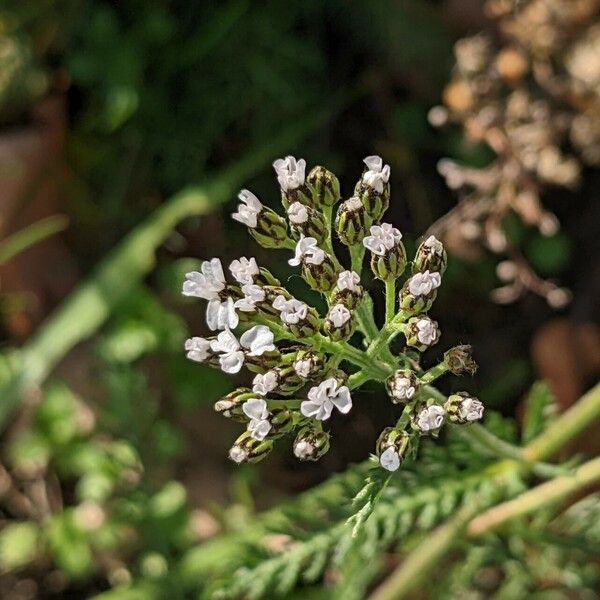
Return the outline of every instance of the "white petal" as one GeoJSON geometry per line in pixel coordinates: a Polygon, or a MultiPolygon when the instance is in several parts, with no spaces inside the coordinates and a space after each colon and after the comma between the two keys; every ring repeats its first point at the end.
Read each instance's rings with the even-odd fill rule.
{"type": "Polygon", "coordinates": [[[215,352],[229,353],[237,351],[240,349],[239,343],[234,334],[230,330],[226,330],[219,333],[216,340],[211,341],[211,349],[215,352]]]}
{"type": "Polygon", "coordinates": [[[267,404],[265,400],[257,398],[247,400],[242,406],[242,410],[248,418],[253,419],[262,420],[267,418],[268,416],[267,404]]]}
{"type": "Polygon", "coordinates": [[[224,372],[230,374],[234,374],[238,373],[243,365],[244,361],[244,353],[241,351],[236,351],[234,352],[228,353],[220,355],[219,360],[221,368],[224,372]]]}
{"type": "Polygon", "coordinates": [[[346,386],[341,386],[336,392],[335,396],[331,397],[331,401],[342,414],[347,414],[351,410],[352,406],[352,401],[349,388],[346,386]]]}
{"type": "Polygon", "coordinates": [[[261,356],[264,352],[276,350],[275,349],[273,332],[266,326],[262,325],[257,325],[245,332],[240,338],[240,342],[244,348],[248,349],[251,356],[261,356]]]}
{"type": "Polygon", "coordinates": [[[267,420],[251,420],[248,424],[247,428],[253,438],[259,441],[261,441],[265,439],[272,427],[270,422],[267,420]]]}
{"type": "Polygon", "coordinates": [[[381,455],[379,461],[381,467],[391,472],[397,471],[400,466],[400,460],[399,456],[397,452],[394,447],[389,446],[381,455]]]}

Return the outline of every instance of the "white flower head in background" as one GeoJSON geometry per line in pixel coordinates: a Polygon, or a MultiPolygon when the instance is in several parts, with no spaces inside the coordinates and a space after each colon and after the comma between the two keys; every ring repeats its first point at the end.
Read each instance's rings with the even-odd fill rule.
{"type": "Polygon", "coordinates": [[[269,370],[263,374],[259,373],[254,377],[253,382],[252,391],[261,396],[266,396],[277,388],[279,379],[277,372],[274,370],[269,370]]]}
{"type": "Polygon", "coordinates": [[[408,291],[414,296],[426,296],[441,285],[441,278],[440,273],[434,272],[431,273],[427,270],[423,272],[417,273],[411,277],[408,283],[408,291]]]}
{"type": "Polygon", "coordinates": [[[421,319],[416,323],[417,331],[417,338],[419,342],[428,346],[434,344],[437,338],[438,332],[437,324],[433,321],[429,319],[421,319]]]}
{"type": "Polygon", "coordinates": [[[283,192],[294,190],[303,185],[305,181],[306,160],[302,159],[297,160],[292,156],[288,156],[283,159],[278,159],[273,163],[273,167],[276,173],[278,182],[283,192]]]}
{"type": "Polygon", "coordinates": [[[283,323],[290,325],[295,325],[307,318],[308,312],[308,305],[294,298],[288,300],[287,301],[283,295],[279,295],[274,299],[272,307],[280,312],[280,318],[283,323]]]}
{"type": "Polygon", "coordinates": [[[349,388],[344,385],[340,385],[337,379],[332,377],[325,380],[317,386],[311,388],[308,393],[308,400],[301,403],[300,409],[302,414],[307,417],[313,417],[318,420],[325,420],[330,417],[334,407],[338,409],[342,414],[346,414],[352,409],[352,401],[349,388]]]}
{"type": "Polygon", "coordinates": [[[254,282],[254,277],[260,273],[256,260],[252,256],[249,260],[245,257],[240,257],[239,259],[233,260],[229,266],[229,270],[236,281],[242,285],[251,284],[254,282]]]}
{"type": "Polygon", "coordinates": [[[436,404],[432,404],[419,412],[417,416],[416,422],[419,429],[424,433],[435,432],[441,428],[444,422],[445,416],[445,412],[444,408],[436,404]]]}
{"type": "Polygon", "coordinates": [[[253,193],[248,190],[244,189],[239,192],[238,197],[241,202],[236,209],[239,211],[231,215],[233,219],[251,228],[256,228],[258,214],[263,210],[263,205],[253,193]]]}
{"type": "Polygon", "coordinates": [[[380,225],[371,226],[370,230],[371,236],[366,236],[363,240],[363,246],[375,254],[381,256],[385,256],[386,252],[392,250],[396,244],[400,242],[402,238],[401,232],[388,223],[383,223],[380,225]]]}
{"type": "Polygon", "coordinates": [[[360,281],[360,277],[356,272],[347,270],[339,273],[337,283],[337,288],[342,291],[343,290],[347,290],[354,293],[361,293],[360,281]]]}
{"type": "Polygon", "coordinates": [[[396,449],[392,445],[385,450],[381,454],[379,458],[379,462],[380,466],[388,471],[393,472],[398,470],[401,463],[399,455],[396,449]]]}
{"type": "Polygon", "coordinates": [[[255,284],[247,284],[242,286],[241,290],[244,295],[244,297],[236,301],[234,307],[243,312],[254,312],[256,309],[256,304],[264,301],[266,296],[264,289],[260,286],[255,284]]]}
{"type": "Polygon", "coordinates": [[[212,355],[210,345],[210,341],[201,337],[193,337],[186,340],[184,348],[185,348],[187,358],[196,362],[202,363],[209,359],[212,355]]]}
{"type": "Polygon", "coordinates": [[[287,212],[290,223],[297,225],[303,224],[307,222],[309,218],[308,211],[306,206],[299,202],[293,202],[289,207],[287,212]]]}
{"type": "Polygon", "coordinates": [[[255,398],[246,401],[242,406],[242,409],[245,415],[250,419],[247,428],[252,438],[261,441],[265,439],[272,427],[268,419],[269,415],[266,400],[255,398]]]}
{"type": "Polygon", "coordinates": [[[384,185],[388,183],[390,175],[390,168],[388,164],[384,166],[382,158],[378,156],[368,156],[363,161],[367,167],[367,171],[362,176],[362,181],[376,192],[380,194],[384,191],[384,185]]]}
{"type": "Polygon", "coordinates": [[[325,260],[325,252],[317,246],[317,240],[312,237],[306,237],[302,235],[296,245],[294,258],[288,260],[288,264],[291,266],[298,266],[304,262],[315,265],[319,265],[325,260]]]}
{"type": "Polygon", "coordinates": [[[471,422],[479,420],[483,417],[484,409],[483,403],[478,399],[470,397],[465,397],[460,406],[458,413],[461,419],[467,422],[471,422]]]}

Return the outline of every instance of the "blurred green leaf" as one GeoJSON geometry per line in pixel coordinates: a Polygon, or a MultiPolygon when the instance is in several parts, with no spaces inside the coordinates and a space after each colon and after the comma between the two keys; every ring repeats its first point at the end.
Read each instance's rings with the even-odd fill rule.
{"type": "Polygon", "coordinates": [[[17,569],[26,565],[34,559],[37,553],[40,540],[40,530],[38,524],[31,522],[24,522],[20,523],[12,523],[3,528],[0,532],[0,564],[3,569],[17,569]]]}
{"type": "Polygon", "coordinates": [[[527,257],[536,271],[543,275],[556,275],[562,272],[568,265],[571,257],[572,245],[571,241],[566,234],[561,232],[551,237],[547,237],[537,233],[527,245],[525,251],[527,257]]]}
{"type": "Polygon", "coordinates": [[[82,577],[93,569],[92,553],[84,532],[76,524],[71,509],[51,517],[46,527],[45,533],[49,551],[59,568],[72,578],[82,577]]]}
{"type": "Polygon", "coordinates": [[[41,432],[46,436],[52,445],[64,445],[71,441],[78,434],[77,409],[77,399],[66,385],[60,382],[52,382],[45,387],[42,400],[35,412],[35,421],[41,432]]]}
{"type": "Polygon", "coordinates": [[[546,382],[536,382],[532,387],[526,399],[522,430],[522,443],[525,444],[529,442],[542,432],[546,426],[550,417],[555,413],[554,401],[554,397],[550,388],[546,382]]]}

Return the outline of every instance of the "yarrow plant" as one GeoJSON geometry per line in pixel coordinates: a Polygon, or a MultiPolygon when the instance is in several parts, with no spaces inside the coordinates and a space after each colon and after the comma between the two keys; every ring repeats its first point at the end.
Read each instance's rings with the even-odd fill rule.
{"type": "Polygon", "coordinates": [[[319,165],[306,174],[306,161],[289,156],[273,163],[280,189],[285,218],[263,204],[250,190],[240,191],[240,203],[232,218],[245,225],[260,246],[292,250],[288,263],[299,268],[306,284],[323,295],[328,307],[325,314],[292,295],[269,271],[259,266],[254,258],[241,257],[229,264],[230,283],[218,257],[202,263],[200,272],[187,273],[182,294],[207,300],[206,321],[209,329],[218,333],[212,338],[192,337],[184,343],[188,359],[221,368],[226,373],[237,374],[244,366],[255,375],[247,387],[238,388],[217,402],[214,410],[246,425],[246,430],[234,443],[228,455],[236,463],[261,461],[271,451],[277,438],[294,434],[293,452],[298,459],[316,461],[330,448],[330,435],[323,426],[329,419],[352,412],[352,391],[372,380],[383,383],[390,401],[404,407],[396,423],[381,432],[375,450],[380,467],[395,472],[407,456],[415,454],[422,436],[437,436],[444,423],[467,424],[482,419],[483,406],[479,400],[462,391],[447,398],[430,385],[445,372],[474,374],[476,368],[468,345],[449,349],[441,363],[426,371],[420,365],[420,355],[440,340],[439,326],[429,315],[448,262],[443,244],[431,235],[420,244],[412,261],[408,261],[400,230],[381,220],[390,203],[390,168],[378,155],[364,158],[366,167],[349,199],[342,201],[338,177],[319,165]],[[374,277],[385,285],[385,321],[380,327],[375,323],[372,298],[360,282],[366,254],[374,277]],[[351,268],[344,268],[333,247],[334,237],[348,250],[351,268]],[[398,353],[394,339],[401,334],[405,343],[398,353]]]}

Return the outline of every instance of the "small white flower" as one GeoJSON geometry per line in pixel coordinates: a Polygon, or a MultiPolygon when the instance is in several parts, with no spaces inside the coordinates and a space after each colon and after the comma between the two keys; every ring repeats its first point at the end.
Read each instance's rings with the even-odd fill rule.
{"type": "Polygon", "coordinates": [[[265,396],[277,388],[279,378],[277,372],[274,370],[270,370],[262,374],[258,374],[254,377],[252,389],[254,393],[265,396]]]}
{"type": "Polygon", "coordinates": [[[394,398],[401,400],[407,400],[411,399],[414,395],[416,390],[412,383],[410,379],[405,377],[401,377],[393,379],[393,386],[392,391],[394,398]]]}
{"type": "Polygon", "coordinates": [[[254,194],[248,190],[244,189],[239,192],[238,197],[242,203],[238,205],[238,212],[231,214],[232,218],[242,223],[251,228],[256,228],[257,224],[257,217],[263,208],[262,204],[254,194]]]}
{"type": "Polygon", "coordinates": [[[280,318],[283,323],[290,325],[297,324],[305,319],[308,314],[308,305],[294,298],[288,300],[287,301],[283,295],[279,295],[274,300],[272,305],[274,309],[280,311],[280,318]]]}
{"type": "Polygon", "coordinates": [[[201,272],[190,272],[186,274],[186,281],[184,281],[182,291],[183,295],[198,297],[207,300],[218,299],[221,291],[225,289],[225,278],[222,267],[221,262],[218,258],[214,258],[209,261],[203,262],[201,266],[201,272]]]}
{"type": "Polygon", "coordinates": [[[317,240],[312,237],[306,237],[302,234],[296,245],[294,258],[288,260],[288,264],[292,266],[298,266],[303,262],[316,265],[320,265],[325,260],[325,252],[317,246],[317,240]]]}
{"type": "Polygon", "coordinates": [[[408,291],[414,296],[426,296],[441,285],[441,275],[437,272],[430,272],[427,270],[421,273],[417,273],[411,277],[408,283],[408,291]]]}
{"type": "Polygon", "coordinates": [[[335,328],[340,328],[350,320],[352,316],[350,311],[347,307],[340,303],[335,305],[330,309],[328,313],[327,318],[332,323],[335,328]]]}
{"type": "Polygon", "coordinates": [[[300,408],[302,414],[307,417],[313,417],[319,420],[325,420],[329,418],[335,406],[342,414],[346,414],[352,409],[352,401],[349,389],[346,385],[340,386],[338,381],[334,378],[328,378],[317,386],[311,388],[308,393],[309,400],[302,402],[300,408]]]}
{"type": "Polygon", "coordinates": [[[234,462],[238,464],[242,463],[248,458],[248,454],[247,450],[239,446],[235,445],[229,450],[229,458],[234,462]]]}
{"type": "Polygon", "coordinates": [[[309,217],[307,207],[299,202],[293,202],[289,207],[287,212],[290,223],[297,225],[303,224],[307,222],[309,217]]]}
{"type": "Polygon", "coordinates": [[[248,284],[252,284],[256,275],[259,275],[259,269],[255,259],[252,256],[249,260],[245,257],[241,257],[240,259],[233,260],[229,266],[229,270],[238,283],[243,285],[248,284]]]}
{"type": "Polygon", "coordinates": [[[256,309],[256,304],[264,301],[266,296],[264,289],[260,286],[255,284],[245,284],[241,289],[244,294],[244,297],[236,301],[234,307],[243,312],[254,312],[256,309]]]}
{"type": "Polygon", "coordinates": [[[308,358],[299,359],[293,362],[293,367],[297,375],[305,379],[310,376],[313,365],[313,361],[307,357],[308,358]]]}
{"type": "Polygon", "coordinates": [[[444,423],[445,411],[441,406],[434,404],[422,409],[417,416],[417,427],[423,432],[433,432],[439,430],[444,423]]]}
{"type": "Polygon", "coordinates": [[[210,350],[210,341],[201,337],[193,337],[186,340],[185,343],[186,357],[191,360],[202,363],[206,361],[212,354],[210,350]]]}
{"type": "Polygon", "coordinates": [[[239,372],[244,362],[244,353],[241,349],[238,341],[234,334],[228,328],[218,334],[217,339],[211,341],[210,346],[212,351],[219,354],[219,361],[222,370],[227,373],[234,374],[239,372]]]}
{"type": "Polygon", "coordinates": [[[477,398],[468,397],[463,399],[458,412],[461,419],[468,422],[478,421],[482,418],[484,410],[484,405],[477,398]]]}
{"type": "Polygon", "coordinates": [[[252,438],[261,441],[265,439],[272,427],[268,419],[269,415],[266,400],[255,398],[247,400],[242,406],[242,409],[245,414],[250,420],[247,426],[247,429],[250,433],[252,438]]]}
{"type": "Polygon", "coordinates": [[[296,444],[294,446],[293,451],[295,456],[301,460],[305,460],[309,458],[313,455],[314,451],[314,447],[311,443],[306,440],[301,440],[296,444]]]}
{"type": "Polygon", "coordinates": [[[268,326],[262,325],[256,325],[251,328],[242,334],[240,341],[241,345],[248,351],[248,355],[253,357],[262,355],[266,352],[275,350],[274,339],[273,333],[268,326]]]}
{"type": "Polygon", "coordinates": [[[293,156],[288,156],[284,159],[278,159],[273,163],[273,167],[276,173],[279,184],[283,192],[297,189],[305,183],[305,175],[306,161],[303,159],[296,160],[293,156]]]}
{"type": "Polygon", "coordinates": [[[435,236],[431,235],[424,241],[424,246],[431,249],[433,253],[440,255],[443,253],[444,249],[443,245],[435,236]]]}
{"type": "Polygon", "coordinates": [[[235,310],[235,302],[230,296],[223,301],[215,299],[208,302],[206,310],[206,322],[209,328],[213,331],[227,328],[234,329],[239,323],[239,318],[235,310]]]}
{"type": "Polygon", "coordinates": [[[401,232],[388,223],[383,223],[380,225],[375,225],[370,228],[371,236],[366,236],[363,240],[363,245],[369,250],[375,254],[382,256],[400,242],[402,238],[401,232]]]}
{"type": "Polygon", "coordinates": [[[390,446],[385,450],[381,454],[379,458],[379,463],[381,467],[391,472],[397,471],[400,466],[400,458],[398,453],[394,447],[390,446]]]}
{"type": "Polygon", "coordinates": [[[431,345],[436,341],[437,335],[437,324],[433,321],[429,319],[421,319],[416,323],[417,331],[417,338],[420,343],[427,345],[431,345]]]}
{"type": "Polygon", "coordinates": [[[368,170],[362,175],[362,181],[378,193],[383,193],[384,185],[389,181],[390,173],[390,168],[388,164],[384,166],[382,158],[378,156],[368,156],[363,161],[367,167],[368,170]]]}
{"type": "Polygon", "coordinates": [[[351,211],[355,211],[361,209],[363,205],[361,200],[358,197],[354,196],[343,202],[344,208],[345,209],[351,211]]]}
{"type": "Polygon", "coordinates": [[[346,290],[355,293],[360,293],[361,290],[360,285],[360,276],[356,272],[352,271],[343,271],[338,274],[337,287],[339,291],[346,290]]]}

